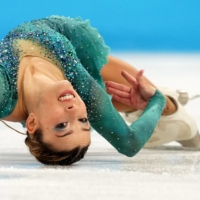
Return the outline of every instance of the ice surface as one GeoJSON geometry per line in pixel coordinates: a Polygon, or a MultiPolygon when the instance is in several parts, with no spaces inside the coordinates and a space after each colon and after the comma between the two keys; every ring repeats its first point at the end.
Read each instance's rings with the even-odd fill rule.
{"type": "MultiPolygon", "coordinates": [[[[173,200],[177,200],[200,199],[200,151],[185,151],[184,149],[168,150],[150,150],[144,149],[133,158],[128,158],[118,153],[102,138],[96,132],[92,132],[92,144],[87,154],[83,160],[71,166],[65,167],[61,167],[45,166],[37,162],[29,153],[26,147],[23,143],[24,137],[9,129],[0,123],[1,136],[0,145],[0,200],[20,200],[24,199],[33,200],[40,199],[45,200],[58,199],[75,199],[79,200],[86,199],[98,199],[124,199],[173,200]]],[[[154,84],[168,86],[179,89],[187,89],[191,95],[196,94],[200,94],[200,55],[196,54],[133,54],[115,54],[140,69],[145,69],[145,75],[151,79],[154,84]]],[[[193,115],[200,128],[200,98],[191,101],[186,105],[186,109],[193,115]]],[[[19,130],[23,131],[21,124],[9,123],[19,130]]],[[[169,145],[178,145],[174,142],[169,145]]]]}

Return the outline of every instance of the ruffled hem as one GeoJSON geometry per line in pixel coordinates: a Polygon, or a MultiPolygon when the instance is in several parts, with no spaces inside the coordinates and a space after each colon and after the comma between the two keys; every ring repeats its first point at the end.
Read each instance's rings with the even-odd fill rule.
{"type": "Polygon", "coordinates": [[[78,57],[83,65],[89,72],[91,75],[94,70],[93,67],[94,67],[98,68],[98,73],[102,68],[108,61],[107,56],[108,56],[110,52],[110,48],[106,45],[103,38],[98,31],[98,29],[91,26],[90,24],[90,20],[84,20],[80,17],[73,18],[69,17],[53,15],[48,18],[48,19],[53,20],[54,18],[59,24],[61,19],[65,25],[62,24],[61,30],[63,35],[65,35],[70,41],[74,47],[78,57]],[[92,60],[93,62],[90,61],[92,60]]]}

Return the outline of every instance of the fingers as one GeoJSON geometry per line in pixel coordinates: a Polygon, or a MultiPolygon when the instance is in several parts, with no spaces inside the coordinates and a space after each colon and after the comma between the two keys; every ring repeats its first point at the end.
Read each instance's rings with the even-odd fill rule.
{"type": "Polygon", "coordinates": [[[135,78],[128,73],[129,72],[123,71],[122,74],[127,81],[132,85],[136,92],[136,89],[137,91],[139,84],[141,88],[141,84],[143,85],[145,82],[143,76],[144,70],[139,70],[137,73],[135,78]]]}
{"type": "Polygon", "coordinates": [[[137,83],[136,79],[127,72],[126,71],[122,71],[122,75],[131,85],[136,84],[137,84],[137,83]]]}
{"type": "Polygon", "coordinates": [[[143,76],[144,70],[139,70],[137,74],[136,75],[136,80],[138,81],[142,81],[143,80],[143,76]]]}
{"type": "Polygon", "coordinates": [[[122,71],[122,76],[132,85],[135,90],[137,90],[138,84],[136,79],[127,72],[126,71],[122,71]]]}
{"type": "Polygon", "coordinates": [[[107,93],[111,94],[113,99],[117,100],[119,102],[123,103],[123,104],[131,106],[131,102],[130,97],[131,88],[125,85],[119,84],[111,81],[107,81],[105,82],[107,93]]]}
{"type": "Polygon", "coordinates": [[[113,97],[112,98],[123,104],[130,106],[132,106],[130,98],[125,98],[117,95],[113,95],[113,97]]]}
{"type": "Polygon", "coordinates": [[[108,93],[112,95],[116,95],[120,97],[126,98],[130,98],[130,90],[129,88],[129,92],[124,91],[126,92],[110,87],[105,88],[108,90],[106,90],[107,92],[108,93]]]}
{"type": "Polygon", "coordinates": [[[139,70],[137,74],[136,75],[136,79],[140,88],[144,88],[147,84],[145,80],[144,79],[143,74],[144,70],[139,70]]]}
{"type": "Polygon", "coordinates": [[[125,85],[110,81],[106,81],[105,84],[107,88],[111,88],[125,92],[129,92],[128,93],[130,92],[130,87],[129,87],[125,85]]]}

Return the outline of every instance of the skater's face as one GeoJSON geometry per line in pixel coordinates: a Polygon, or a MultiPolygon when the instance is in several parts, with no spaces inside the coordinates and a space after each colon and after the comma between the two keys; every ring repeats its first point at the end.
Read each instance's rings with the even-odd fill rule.
{"type": "Polygon", "coordinates": [[[69,151],[77,147],[84,147],[90,144],[90,124],[87,118],[87,113],[85,104],[69,82],[67,81],[60,81],[52,87],[47,90],[40,98],[36,106],[33,111],[29,116],[26,123],[28,132],[32,135],[38,129],[42,129],[43,142],[51,145],[54,150],[59,151],[69,151]]]}

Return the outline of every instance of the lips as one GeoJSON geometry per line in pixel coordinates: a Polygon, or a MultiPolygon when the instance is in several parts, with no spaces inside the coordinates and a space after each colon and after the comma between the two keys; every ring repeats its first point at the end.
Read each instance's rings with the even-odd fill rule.
{"type": "Polygon", "coordinates": [[[58,100],[63,102],[70,101],[75,99],[75,95],[74,95],[73,91],[69,90],[64,90],[66,91],[62,92],[58,99],[58,100]]]}

